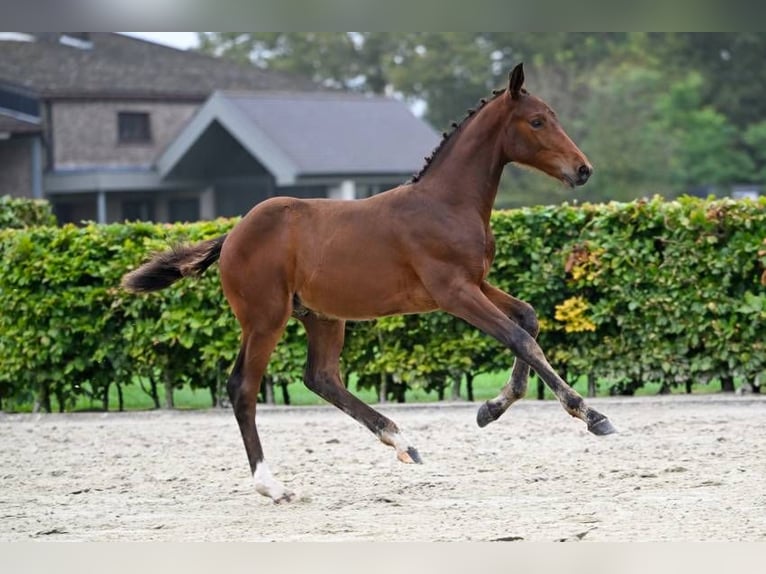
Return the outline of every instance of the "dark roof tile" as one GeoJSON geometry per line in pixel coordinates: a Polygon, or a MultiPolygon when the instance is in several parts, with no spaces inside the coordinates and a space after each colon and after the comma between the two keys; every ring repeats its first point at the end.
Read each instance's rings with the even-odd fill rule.
{"type": "Polygon", "coordinates": [[[260,70],[256,67],[191,51],[176,49],[116,33],[91,33],[92,48],[84,49],[63,44],[58,41],[59,34],[39,35],[34,42],[0,40],[0,82],[22,86],[44,97],[56,98],[73,97],[171,97],[203,100],[217,89],[238,90],[316,90],[320,88],[308,79],[280,72],[260,70]]]}
{"type": "Polygon", "coordinates": [[[349,93],[238,93],[224,92],[224,99],[234,105],[296,163],[302,174],[348,173],[410,173],[422,166],[422,158],[439,142],[439,136],[428,124],[414,116],[405,103],[394,99],[349,93]]]}

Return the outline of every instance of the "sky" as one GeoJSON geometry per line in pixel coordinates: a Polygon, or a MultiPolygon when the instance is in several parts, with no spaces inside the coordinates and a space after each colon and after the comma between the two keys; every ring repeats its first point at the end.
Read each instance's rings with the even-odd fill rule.
{"type": "Polygon", "coordinates": [[[188,49],[198,46],[197,36],[198,32],[122,32],[124,34],[181,49],[188,49]]]}

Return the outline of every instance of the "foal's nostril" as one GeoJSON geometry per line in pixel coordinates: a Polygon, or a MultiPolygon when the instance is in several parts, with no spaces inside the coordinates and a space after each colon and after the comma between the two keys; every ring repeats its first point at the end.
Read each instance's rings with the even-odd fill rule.
{"type": "Polygon", "coordinates": [[[591,167],[587,164],[583,164],[578,168],[577,175],[577,185],[581,185],[585,184],[588,180],[593,171],[591,167]]]}

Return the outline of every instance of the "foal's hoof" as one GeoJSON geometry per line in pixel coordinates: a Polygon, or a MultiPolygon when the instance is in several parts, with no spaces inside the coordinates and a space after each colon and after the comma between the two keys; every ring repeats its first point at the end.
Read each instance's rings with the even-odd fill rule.
{"type": "Polygon", "coordinates": [[[595,435],[602,436],[612,434],[617,432],[617,430],[611,423],[608,418],[604,417],[604,418],[594,423],[588,425],[588,430],[595,435]]]}
{"type": "Polygon", "coordinates": [[[487,401],[479,408],[476,419],[478,426],[482,428],[495,421],[502,415],[503,411],[494,403],[487,401]]]}
{"type": "Polygon", "coordinates": [[[422,460],[417,450],[413,447],[408,447],[406,451],[401,451],[397,452],[397,458],[402,462],[410,464],[422,464],[422,460]]]}
{"type": "Polygon", "coordinates": [[[286,491],[279,497],[273,499],[274,504],[280,504],[293,502],[296,498],[296,494],[290,491],[286,491]]]}

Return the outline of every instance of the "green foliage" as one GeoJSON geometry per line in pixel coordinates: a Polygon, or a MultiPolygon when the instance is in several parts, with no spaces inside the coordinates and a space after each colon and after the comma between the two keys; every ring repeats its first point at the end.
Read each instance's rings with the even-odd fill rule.
{"type": "Polygon", "coordinates": [[[215,373],[229,364],[237,348],[236,324],[227,308],[214,274],[153,296],[132,296],[118,289],[122,275],[145,258],[147,254],[183,240],[195,241],[223,233],[231,227],[230,220],[186,225],[129,224],[47,227],[0,231],[0,251],[5,264],[0,276],[0,297],[5,311],[0,315],[0,396],[22,401],[37,397],[44,409],[51,395],[57,396],[61,405],[71,404],[78,396],[103,397],[111,384],[130,384],[136,374],[174,385],[184,383],[209,387],[215,384],[215,373]]]}
{"type": "Polygon", "coordinates": [[[251,33],[212,32],[200,34],[200,44],[203,51],[244,61],[252,61],[257,67],[266,67],[284,72],[289,72],[313,79],[317,83],[328,87],[348,89],[361,89],[381,94],[388,85],[387,73],[395,65],[390,60],[390,54],[396,51],[397,37],[390,33],[378,32],[355,33],[343,32],[261,32],[251,33]]]}
{"type": "Polygon", "coordinates": [[[0,229],[19,228],[34,226],[55,225],[56,221],[51,209],[50,205],[47,201],[30,199],[14,198],[7,196],[2,196],[0,199],[0,229]]]}
{"type": "Polygon", "coordinates": [[[753,179],[756,181],[766,181],[766,121],[760,121],[749,126],[745,132],[743,138],[746,145],[754,162],[754,174],[753,179]]]}
{"type": "Polygon", "coordinates": [[[364,32],[346,33],[256,32],[252,33],[206,33],[201,36],[203,51],[252,61],[258,67],[295,72],[312,78],[320,84],[365,92],[395,94],[413,103],[437,130],[445,130],[494,88],[506,86],[508,70],[521,61],[527,63],[528,89],[544,98],[557,112],[565,128],[594,164],[596,170],[586,190],[576,190],[573,195],[555,182],[511,167],[498,197],[498,207],[559,203],[569,197],[584,201],[626,201],[656,194],[671,198],[702,189],[726,196],[730,186],[744,183],[763,185],[766,168],[761,123],[766,115],[766,76],[760,63],[766,55],[766,33],[676,33],[364,32]]]}
{"type": "Polygon", "coordinates": [[[590,93],[583,110],[584,120],[590,128],[579,143],[594,164],[595,174],[587,189],[580,191],[577,196],[598,201],[612,200],[625,201],[636,197],[661,192],[665,195],[674,195],[673,182],[670,176],[677,141],[660,123],[654,103],[658,95],[665,92],[662,75],[651,67],[633,63],[610,67],[609,73],[595,74],[591,80],[590,93]]]}
{"type": "MultiPolygon", "coordinates": [[[[539,339],[553,365],[573,380],[589,375],[604,382],[616,393],[631,392],[650,383],[662,382],[670,386],[734,377],[752,381],[766,370],[766,201],[703,200],[684,197],[674,203],[655,198],[628,203],[528,208],[493,213],[492,221],[498,252],[489,280],[536,307],[541,327],[539,339]]],[[[0,253],[5,263],[0,274],[0,393],[4,408],[37,400],[44,409],[51,396],[66,408],[82,397],[101,400],[113,385],[137,385],[152,380],[169,393],[181,387],[209,389],[212,398],[219,398],[239,347],[239,330],[221,292],[218,275],[212,268],[199,280],[185,280],[160,293],[129,295],[118,288],[121,276],[155,251],[181,241],[197,241],[226,233],[235,221],[220,220],[190,224],[164,225],[142,223],[0,230],[0,253]]],[[[392,317],[348,325],[342,368],[347,380],[356,380],[358,388],[380,390],[385,383],[388,398],[400,400],[408,389],[442,393],[453,381],[510,368],[513,357],[492,340],[468,325],[442,313],[392,317]]],[[[306,354],[303,327],[292,321],[270,364],[270,377],[277,383],[290,385],[301,381],[306,354]]]]}
{"type": "Polygon", "coordinates": [[[670,173],[672,182],[681,190],[704,184],[720,185],[733,182],[737,183],[750,178],[754,168],[753,161],[744,149],[739,148],[738,132],[725,116],[710,106],[703,105],[702,97],[703,78],[699,73],[691,72],[682,79],[670,85],[668,91],[657,98],[657,104],[659,127],[669,145],[665,151],[672,160],[670,173]]]}

